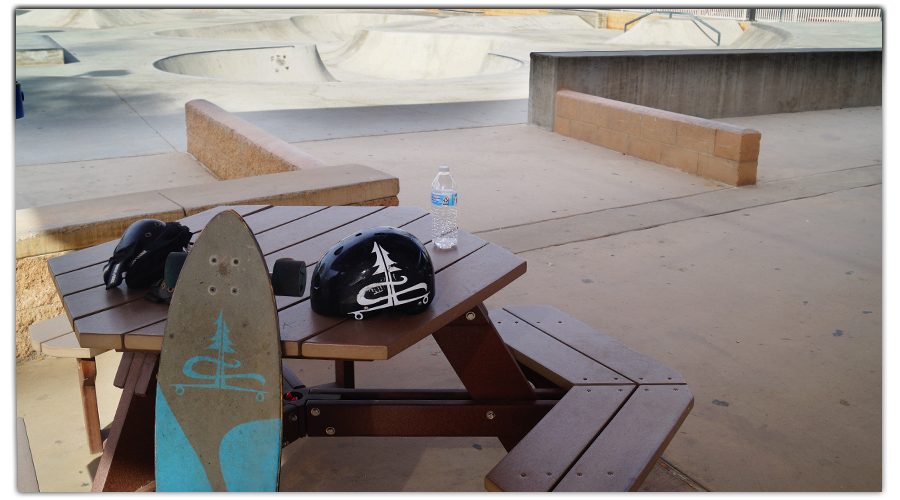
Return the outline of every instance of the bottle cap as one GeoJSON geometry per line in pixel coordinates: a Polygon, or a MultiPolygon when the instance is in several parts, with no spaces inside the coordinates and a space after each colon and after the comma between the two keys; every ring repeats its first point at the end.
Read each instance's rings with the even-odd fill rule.
{"type": "Polygon", "coordinates": [[[439,171],[449,171],[449,166],[440,166],[439,169],[439,171]]]}

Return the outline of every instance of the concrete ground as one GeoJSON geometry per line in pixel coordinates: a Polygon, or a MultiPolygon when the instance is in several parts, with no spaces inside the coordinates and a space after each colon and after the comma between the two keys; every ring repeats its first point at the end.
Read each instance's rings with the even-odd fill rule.
{"type": "MultiPolygon", "coordinates": [[[[725,119],[762,132],[758,185],[735,189],[526,125],[528,65],[511,71],[448,79],[390,81],[376,78],[306,84],[236,81],[162,73],[152,67],[154,60],[188,52],[260,45],[260,40],[172,39],[152,34],[158,30],[288,18],[291,13],[186,14],[178,19],[97,30],[67,27],[17,27],[17,34],[46,32],[78,61],[59,67],[16,68],[26,93],[26,118],[15,121],[15,208],[215,180],[185,152],[183,102],[207,98],[329,164],[358,162],[400,177],[400,204],[427,207],[428,187],[438,165],[449,164],[460,189],[460,227],[509,249],[527,261],[529,272],[486,302],[489,309],[515,304],[550,304],[682,373],[695,397],[695,407],[663,456],[671,471],[658,465],[643,488],[661,491],[881,491],[882,477],[882,199],[883,120],[881,107],[847,109],[725,119]]],[[[403,439],[301,439],[284,450],[281,485],[287,491],[483,491],[483,477],[505,454],[496,439],[403,439]]],[[[25,418],[41,491],[87,491],[99,457],[87,453],[73,360],[46,358],[16,365],[16,415],[25,418]]],[[[388,362],[358,364],[359,387],[461,387],[436,344],[428,338],[388,362]]],[[[513,29],[495,24],[477,29],[499,32],[513,42],[491,50],[507,55],[562,46],[598,50],[613,34],[591,29],[562,38],[532,25],[513,29]]],[[[109,352],[98,356],[101,424],[111,421],[119,392],[110,385],[120,353],[109,352]]],[[[332,366],[321,361],[290,361],[306,384],[330,381],[332,366]]],[[[798,39],[810,46],[841,46],[841,37],[804,28],[798,39]]],[[[854,42],[876,39],[873,26],[854,26],[854,42]]]]}

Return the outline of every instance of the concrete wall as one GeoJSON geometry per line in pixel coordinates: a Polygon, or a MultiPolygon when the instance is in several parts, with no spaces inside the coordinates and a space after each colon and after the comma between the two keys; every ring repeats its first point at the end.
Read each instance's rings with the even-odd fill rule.
{"type": "Polygon", "coordinates": [[[675,168],[691,174],[736,186],[755,184],[761,134],[755,130],[702,118],[698,118],[565,90],[557,92],[554,132],[645,160],[675,168]]]}
{"type": "Polygon", "coordinates": [[[717,118],[882,105],[882,48],[866,49],[716,50],[532,53],[529,99],[528,123],[552,131],[556,90],[565,89],[615,100],[702,118],[717,118]]]}

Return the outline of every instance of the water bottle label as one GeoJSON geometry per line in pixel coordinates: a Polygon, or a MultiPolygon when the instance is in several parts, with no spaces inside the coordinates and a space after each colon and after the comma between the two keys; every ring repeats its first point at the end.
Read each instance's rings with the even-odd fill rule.
{"type": "Polygon", "coordinates": [[[436,193],[431,193],[431,202],[433,206],[456,206],[457,194],[443,195],[436,193]]]}

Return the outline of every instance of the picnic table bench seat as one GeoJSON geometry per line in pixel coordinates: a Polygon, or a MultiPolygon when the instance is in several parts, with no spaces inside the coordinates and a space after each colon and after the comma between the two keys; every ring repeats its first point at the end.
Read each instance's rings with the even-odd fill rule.
{"type": "Polygon", "coordinates": [[[536,387],[556,385],[569,391],[528,434],[520,440],[485,478],[485,486],[490,491],[637,491],[677,431],[693,406],[693,397],[684,380],[678,372],[636,351],[550,306],[511,306],[489,312],[492,322],[529,379],[536,387]]]}

